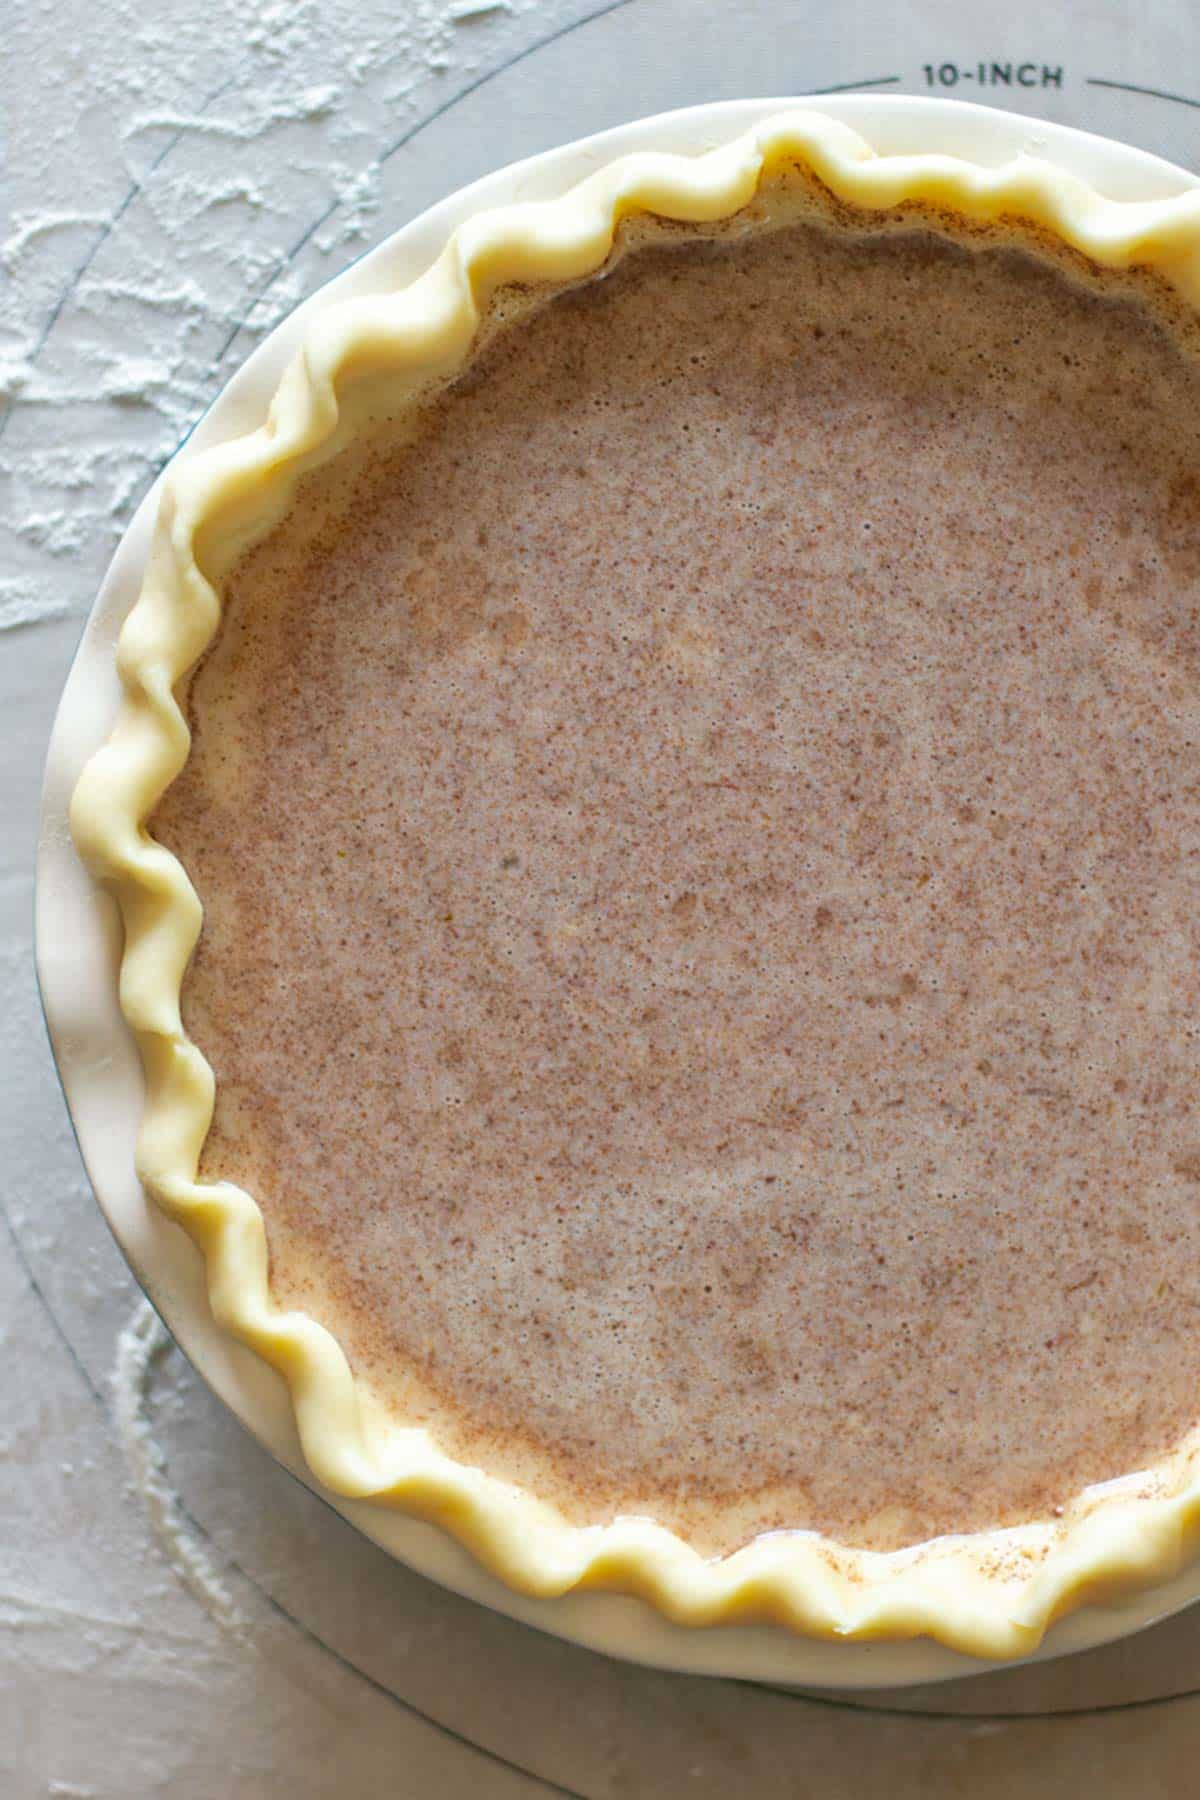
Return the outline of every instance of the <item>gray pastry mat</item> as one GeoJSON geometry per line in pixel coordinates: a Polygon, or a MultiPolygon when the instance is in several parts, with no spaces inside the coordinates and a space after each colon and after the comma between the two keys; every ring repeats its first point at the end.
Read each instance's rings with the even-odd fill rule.
{"type": "Polygon", "coordinates": [[[147,482],[247,350],[296,300],[403,218],[493,165],[632,116],[713,97],[874,87],[973,99],[1123,137],[1190,167],[1200,158],[1200,18],[1184,3],[1127,7],[937,4],[898,9],[758,0],[732,8],[653,0],[323,5],[164,0],[150,13],[125,0],[65,0],[55,11],[24,9],[7,45],[9,219],[0,296],[0,469],[7,491],[0,562],[0,793],[4,800],[0,909],[7,1003],[0,1010],[0,1329],[6,1377],[0,1395],[0,1784],[7,1795],[414,1795],[931,1795],[1190,1794],[1200,1727],[1200,1613],[1190,1612],[1105,1651],[926,1689],[839,1700],[652,1673],[560,1644],[445,1593],[388,1560],[268,1459],[201,1386],[148,1318],[86,1187],[43,1036],[29,956],[32,846],[42,747],[78,630],[119,532],[147,482]]]}

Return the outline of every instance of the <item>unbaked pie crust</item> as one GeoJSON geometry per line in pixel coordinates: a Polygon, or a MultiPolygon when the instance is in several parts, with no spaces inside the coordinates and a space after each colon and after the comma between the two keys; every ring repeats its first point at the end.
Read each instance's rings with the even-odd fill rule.
{"type": "Polygon", "coordinates": [[[751,206],[771,178],[796,166],[845,206],[884,215],[899,207],[943,209],[968,222],[1020,221],[1106,270],[1142,267],[1160,277],[1188,308],[1200,306],[1200,191],[1153,203],[1115,203],[1066,173],[1028,156],[991,168],[939,155],[878,155],[845,123],[795,110],[699,157],[642,152],[611,162],[556,201],[510,205],[470,217],[422,278],[394,293],[330,304],[315,317],[258,430],[204,451],[181,455],[169,470],[141,593],[121,632],[117,658],[125,696],[113,733],[80,777],[70,814],[76,841],[92,872],[116,892],[126,929],[119,998],[145,1065],[146,1099],[138,1150],[138,1173],[155,1201],[187,1230],[206,1258],[209,1296],[216,1321],[268,1361],[288,1382],[305,1457],[315,1477],[336,1494],[384,1501],[445,1527],[512,1588],[542,1597],[590,1586],[639,1595],[680,1624],[770,1621],[818,1638],[931,1638],[989,1659],[1029,1655],[1056,1616],[1091,1599],[1169,1579],[1195,1551],[1200,1521],[1200,1427],[1160,1467],[1084,1492],[1060,1518],[888,1552],[853,1549],[801,1530],[762,1537],[722,1560],[706,1560],[679,1537],[643,1518],[577,1528],[531,1494],[445,1456],[423,1428],[397,1426],[357,1383],[334,1335],[307,1315],[279,1309],[269,1290],[264,1218],[250,1193],[196,1174],[214,1103],[214,1074],[181,1025],[180,989],[201,925],[201,902],[180,863],[148,834],[144,823],[188,756],[189,732],[181,702],[188,675],[218,630],[221,584],[241,553],[283,517],[298,479],[355,436],[355,394],[367,376],[415,391],[453,375],[469,359],[493,295],[515,284],[564,284],[588,278],[610,258],[619,224],[633,214],[710,225],[751,206]]]}

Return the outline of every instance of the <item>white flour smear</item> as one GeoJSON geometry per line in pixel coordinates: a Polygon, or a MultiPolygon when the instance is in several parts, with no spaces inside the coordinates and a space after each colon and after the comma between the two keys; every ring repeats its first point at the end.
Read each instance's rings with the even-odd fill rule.
{"type": "Polygon", "coordinates": [[[115,1421],[133,1482],[142,1497],[158,1542],[186,1589],[196,1598],[217,1624],[240,1635],[248,1626],[201,1537],[187,1519],[170,1480],[163,1451],[153,1433],[148,1400],[155,1369],[173,1342],[151,1305],[143,1298],[118,1336],[111,1384],[115,1421]]]}

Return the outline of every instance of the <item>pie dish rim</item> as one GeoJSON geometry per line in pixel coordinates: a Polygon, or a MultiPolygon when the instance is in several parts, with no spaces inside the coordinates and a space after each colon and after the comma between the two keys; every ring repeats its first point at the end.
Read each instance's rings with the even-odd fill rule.
{"type": "Polygon", "coordinates": [[[1143,203],[1114,202],[1054,165],[1028,157],[998,168],[940,156],[877,156],[862,137],[827,113],[797,107],[696,159],[640,151],[604,166],[560,200],[490,210],[469,220],[427,277],[428,293],[414,305],[415,283],[390,296],[338,303],[314,314],[304,350],[285,375],[267,427],[180,459],[166,475],[155,565],[121,634],[119,656],[128,696],[115,735],[89,764],[76,791],[71,819],[90,866],[117,892],[127,920],[121,1003],[143,1053],[150,1088],[140,1154],[141,1176],[161,1206],[184,1224],[208,1256],[212,1311],[225,1328],[256,1347],[290,1382],[308,1462],[322,1484],[343,1496],[387,1498],[448,1527],[518,1592],[546,1595],[594,1585],[640,1594],[677,1622],[708,1625],[770,1618],[806,1635],[866,1639],[924,1634],[973,1656],[1027,1656],[1058,1613],[1127,1584],[1145,1587],[1175,1573],[1200,1528],[1200,1483],[1164,1502],[1109,1500],[1079,1520],[1019,1591],[980,1572],[972,1556],[1021,1555],[1014,1533],[980,1533],[913,1553],[846,1553],[865,1560],[851,1581],[830,1565],[811,1533],[762,1539],[721,1563],[707,1563],[661,1528],[635,1519],[584,1531],[557,1522],[537,1501],[430,1451],[398,1474],[328,1331],[297,1314],[281,1319],[267,1292],[261,1214],[240,1190],[191,1180],[211,1101],[211,1077],[178,1021],[179,988],[199,920],[198,905],[178,864],[142,834],[140,823],[186,752],[174,692],[216,621],[216,600],[190,549],[224,483],[257,478],[312,450],[336,420],[332,372],[376,332],[379,342],[411,346],[442,304],[461,345],[469,345],[483,292],[467,305],[470,279],[560,279],[589,271],[570,258],[603,258],[618,206],[682,209],[682,216],[721,218],[747,201],[762,159],[798,155],[847,203],[879,206],[914,197],[980,218],[1005,210],[1042,223],[1097,261],[1150,260],[1200,303],[1200,195],[1143,203]]]}

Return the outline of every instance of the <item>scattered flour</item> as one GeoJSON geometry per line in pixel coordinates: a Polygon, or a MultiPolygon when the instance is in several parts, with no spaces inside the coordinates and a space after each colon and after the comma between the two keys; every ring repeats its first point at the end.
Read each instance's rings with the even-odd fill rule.
{"type": "Polygon", "coordinates": [[[448,9],[448,16],[457,24],[465,23],[498,11],[511,11],[510,0],[456,0],[448,9]]]}
{"type": "Polygon", "coordinates": [[[8,632],[65,616],[69,609],[66,597],[61,593],[45,592],[39,585],[14,579],[1,579],[0,584],[0,632],[8,632]]]}
{"type": "Polygon", "coordinates": [[[245,121],[225,115],[176,112],[151,113],[133,120],[124,133],[126,140],[134,139],[145,133],[164,130],[180,134],[189,132],[242,141],[258,138],[267,127],[292,121],[318,119],[332,112],[338,100],[338,89],[333,86],[326,85],[313,87],[293,97],[280,98],[266,105],[259,114],[245,121]]]}
{"type": "MultiPolygon", "coordinates": [[[[0,446],[0,561],[14,577],[0,592],[0,632],[84,615],[125,525],[150,480],[252,347],[299,299],[388,228],[389,208],[412,208],[400,181],[385,189],[384,150],[516,48],[585,10],[585,0],[409,0],[399,9],[368,0],[212,0],[162,21],[134,0],[107,0],[104,9],[44,73],[48,91],[76,82],[87,84],[89,163],[59,152],[41,136],[42,103],[15,110],[6,160],[11,206],[0,238],[0,446]],[[43,453],[58,447],[89,469],[89,479],[50,467],[43,453]]],[[[9,47],[15,66],[39,67],[32,18],[18,13],[9,47]]]]}
{"type": "Polygon", "coordinates": [[[141,1495],[158,1542],[182,1583],[221,1627],[239,1634],[246,1630],[246,1623],[199,1533],[187,1519],[169,1479],[165,1458],[153,1433],[148,1399],[155,1369],[173,1343],[150,1303],[143,1298],[118,1336],[111,1384],[115,1421],[133,1483],[141,1495]]]}
{"type": "Polygon", "coordinates": [[[0,402],[12,402],[27,386],[32,373],[32,366],[26,358],[16,358],[11,360],[0,361],[0,402]]]}
{"type": "Polygon", "coordinates": [[[0,263],[10,272],[17,268],[23,255],[40,240],[61,232],[94,231],[105,223],[105,215],[93,212],[46,212],[18,216],[14,221],[14,229],[0,247],[0,263]]]}

